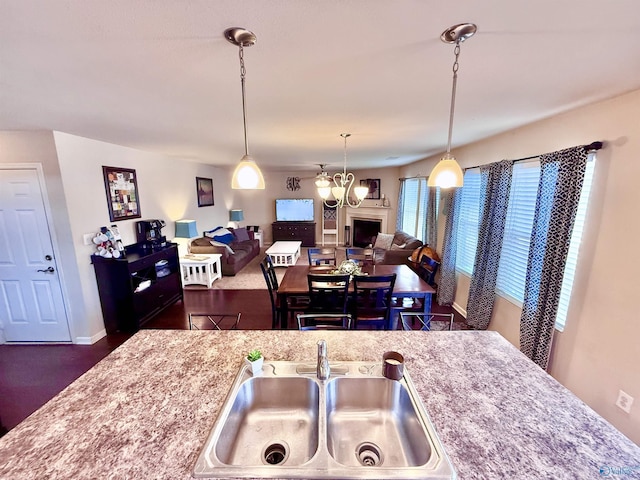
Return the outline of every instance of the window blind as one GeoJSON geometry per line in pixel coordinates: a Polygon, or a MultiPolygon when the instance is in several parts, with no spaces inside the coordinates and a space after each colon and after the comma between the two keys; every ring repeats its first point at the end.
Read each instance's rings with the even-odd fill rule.
{"type": "Polygon", "coordinates": [[[587,164],[580,198],[573,229],[565,269],[556,319],[556,329],[563,331],[565,326],[578,259],[579,249],[585,224],[589,198],[593,181],[595,169],[595,154],[591,154],[587,164]]]}
{"type": "Polygon", "coordinates": [[[402,222],[401,229],[405,232],[418,238],[424,240],[425,227],[428,197],[427,180],[424,178],[413,178],[405,180],[403,195],[403,203],[402,222]]]}
{"type": "Polygon", "coordinates": [[[456,240],[456,268],[459,270],[471,275],[473,271],[478,236],[480,207],[479,201],[480,195],[481,178],[479,169],[472,169],[466,171],[464,175],[464,184],[461,195],[460,207],[456,240]]]}
{"type": "Polygon", "coordinates": [[[526,162],[521,162],[514,164],[503,242],[500,259],[496,288],[499,293],[508,296],[520,303],[524,301],[524,291],[531,234],[533,225],[537,193],[540,176],[540,160],[526,162]]]}

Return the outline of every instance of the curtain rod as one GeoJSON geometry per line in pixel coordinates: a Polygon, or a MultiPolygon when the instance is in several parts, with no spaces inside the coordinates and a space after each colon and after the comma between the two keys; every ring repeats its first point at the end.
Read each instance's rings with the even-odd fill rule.
{"type": "MultiPolygon", "coordinates": [[[[604,146],[604,142],[600,141],[596,141],[589,144],[583,146],[587,152],[596,151],[602,149],[604,146]]],[[[517,159],[513,160],[513,162],[517,162],[529,160],[534,159],[539,157],[544,154],[540,154],[538,155],[530,156],[517,159]]],[[[399,178],[399,181],[416,178],[429,178],[426,176],[421,174],[409,177],[399,178]]],[[[473,169],[481,167],[483,165],[476,165],[478,166],[468,167],[463,170],[473,169]]]]}
{"type": "MultiPolygon", "coordinates": [[[[596,141],[590,144],[582,145],[587,152],[596,151],[602,149],[605,144],[601,141],[596,141]]],[[[535,155],[516,159],[512,160],[514,163],[533,159],[538,158],[545,154],[538,154],[540,155],[535,155]]],[[[464,169],[465,171],[470,169],[479,168],[483,165],[476,165],[478,166],[468,167],[464,169]]]]}

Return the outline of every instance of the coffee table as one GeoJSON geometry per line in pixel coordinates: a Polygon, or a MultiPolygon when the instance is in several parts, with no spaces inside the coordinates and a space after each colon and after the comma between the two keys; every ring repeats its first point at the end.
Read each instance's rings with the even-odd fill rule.
{"type": "Polygon", "coordinates": [[[276,241],[271,247],[266,250],[266,254],[270,255],[274,267],[282,266],[286,267],[295,265],[300,256],[300,249],[302,242],[300,241],[276,241]]]}

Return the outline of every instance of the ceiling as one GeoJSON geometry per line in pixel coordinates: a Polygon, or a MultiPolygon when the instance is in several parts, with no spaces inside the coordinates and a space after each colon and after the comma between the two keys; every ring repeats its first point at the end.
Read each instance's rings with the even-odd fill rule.
{"type": "Polygon", "coordinates": [[[348,165],[354,169],[406,164],[446,150],[454,46],[439,41],[443,29],[464,21],[478,24],[478,33],[462,45],[453,140],[454,148],[576,107],[640,88],[640,3],[636,0],[543,0],[529,1],[497,0],[445,2],[441,0],[109,0],[0,0],[0,130],[43,129],[58,131],[204,163],[233,166],[243,154],[241,87],[238,49],[223,38],[224,29],[239,25],[255,32],[258,44],[245,49],[249,150],[259,165],[270,169],[317,170],[320,162],[340,169],[343,158],[342,132],[349,132],[348,165]]]}

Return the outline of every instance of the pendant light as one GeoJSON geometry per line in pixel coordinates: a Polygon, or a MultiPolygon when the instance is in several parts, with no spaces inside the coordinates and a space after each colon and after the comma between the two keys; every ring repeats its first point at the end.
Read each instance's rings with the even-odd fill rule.
{"type": "Polygon", "coordinates": [[[355,181],[355,177],[353,173],[347,171],[347,138],[352,135],[348,133],[342,133],[340,136],[344,138],[344,157],[343,172],[337,173],[331,178],[324,170],[324,165],[320,164],[322,172],[316,176],[315,183],[319,194],[323,200],[324,204],[331,208],[341,208],[347,206],[355,208],[359,207],[362,202],[369,192],[368,186],[354,186],[355,181]],[[349,197],[352,190],[356,197],[356,201],[352,203],[349,197]],[[332,194],[334,198],[333,202],[327,201],[332,194]],[[334,186],[331,188],[331,180],[333,180],[334,186]]]}
{"type": "Polygon", "coordinates": [[[246,73],[243,56],[244,48],[254,45],[258,39],[252,32],[240,27],[234,27],[225,30],[224,35],[229,42],[239,47],[240,71],[241,77],[244,137],[245,153],[233,172],[232,181],[232,189],[264,189],[265,185],[264,178],[258,166],[248,152],[245,87],[245,77],[246,73]]]}
{"type": "Polygon", "coordinates": [[[452,26],[441,34],[441,40],[446,43],[455,43],[454,51],[455,59],[453,66],[453,76],[449,124],[447,150],[446,153],[434,168],[429,176],[427,185],[431,187],[436,187],[446,188],[463,186],[463,173],[461,168],[454,156],[450,154],[453,125],[457,80],[459,65],[458,60],[460,52],[460,44],[475,34],[477,30],[477,25],[469,23],[465,23],[452,26]]]}

